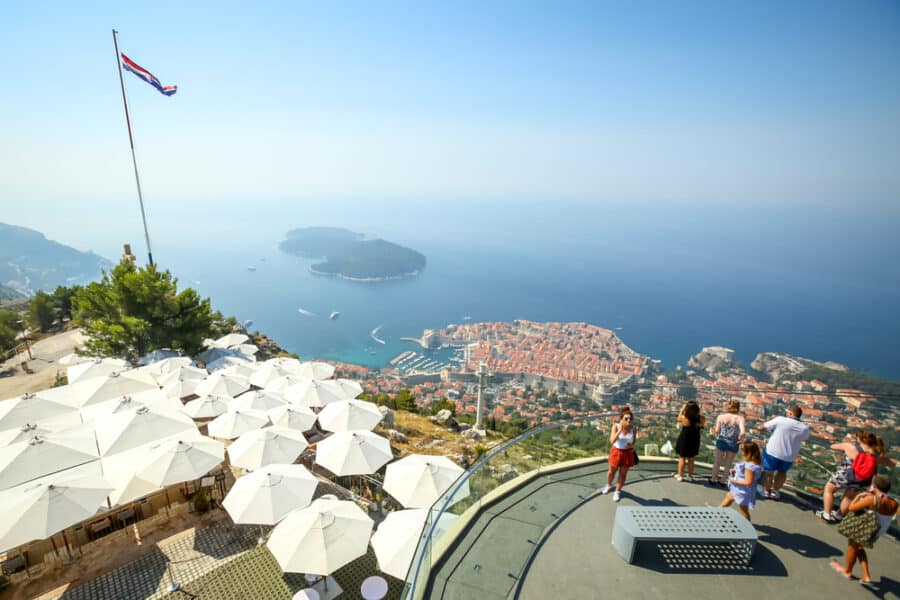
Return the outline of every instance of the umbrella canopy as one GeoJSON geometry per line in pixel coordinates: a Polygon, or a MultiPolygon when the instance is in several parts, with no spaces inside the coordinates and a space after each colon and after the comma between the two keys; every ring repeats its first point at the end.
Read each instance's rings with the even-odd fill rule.
{"type": "Polygon", "coordinates": [[[207,365],[208,370],[210,365],[221,359],[229,357],[237,358],[237,359],[251,362],[255,361],[255,357],[245,355],[237,350],[236,349],[212,347],[204,351],[197,355],[197,359],[207,365]]]}
{"type": "Polygon", "coordinates": [[[276,392],[264,390],[253,390],[244,393],[230,401],[229,406],[232,410],[244,410],[248,409],[259,410],[267,412],[272,409],[285,405],[286,401],[282,395],[276,392]]]}
{"type": "Polygon", "coordinates": [[[284,392],[284,397],[290,402],[305,406],[312,408],[318,408],[323,407],[330,403],[348,399],[348,397],[337,382],[330,380],[318,381],[320,380],[306,380],[305,382],[287,388],[284,392]]]}
{"type": "Polygon", "coordinates": [[[210,373],[217,372],[223,372],[229,374],[238,374],[247,377],[255,371],[255,357],[239,354],[240,355],[226,356],[215,359],[206,364],[206,368],[210,373]]]}
{"type": "Polygon", "coordinates": [[[246,391],[250,388],[247,378],[236,375],[230,375],[217,372],[210,375],[196,386],[194,393],[199,396],[206,395],[210,395],[229,396],[233,397],[246,391]]]}
{"type": "MultiPolygon", "coordinates": [[[[429,509],[419,508],[391,512],[379,526],[371,538],[371,545],[375,553],[381,571],[399,579],[405,579],[424,528],[429,509]]],[[[432,541],[439,539],[459,516],[445,512],[439,519],[432,537],[432,541]]]]}
{"type": "Polygon", "coordinates": [[[376,405],[370,402],[357,400],[341,400],[329,404],[322,409],[318,416],[321,427],[328,431],[371,430],[382,420],[383,416],[376,405]]]}
{"type": "Polygon", "coordinates": [[[355,398],[363,393],[363,387],[356,381],[344,378],[340,378],[335,380],[348,398],[355,398]]]}
{"type": "Polygon", "coordinates": [[[73,479],[61,479],[54,483],[45,483],[23,486],[4,506],[4,518],[0,528],[0,548],[11,548],[22,545],[33,540],[47,538],[66,528],[94,515],[101,507],[105,507],[105,499],[112,489],[104,479],[100,477],[73,479]]]}
{"type": "Polygon", "coordinates": [[[374,523],[354,502],[318,499],[306,508],[288,514],[274,529],[268,541],[267,546],[283,571],[327,575],[366,553],[368,542],[374,523]]]}
{"type": "Polygon", "coordinates": [[[309,361],[301,364],[298,371],[298,375],[313,379],[323,380],[331,378],[334,373],[334,367],[331,365],[326,363],[314,361],[309,361]]]}
{"type": "Polygon", "coordinates": [[[316,454],[316,462],[338,476],[372,474],[393,458],[388,440],[370,431],[345,431],[335,433],[318,443],[316,454]]]}
{"type": "Polygon", "coordinates": [[[309,505],[317,486],[317,480],[303,465],[283,464],[269,464],[239,478],[224,499],[222,504],[235,523],[266,525],[275,525],[292,511],[309,505]]]}
{"type": "Polygon", "coordinates": [[[80,415],[78,411],[64,413],[64,415],[34,423],[29,423],[16,428],[0,431],[0,447],[4,447],[18,442],[30,440],[32,437],[39,436],[45,437],[47,435],[83,425],[80,415]]]}
{"type": "Polygon", "coordinates": [[[97,377],[107,376],[111,374],[127,370],[131,368],[131,364],[123,359],[113,358],[102,358],[76,364],[67,368],[67,379],[70,384],[76,383],[80,380],[86,380],[97,377]]]}
{"type": "Polygon", "coordinates": [[[287,374],[269,380],[265,387],[265,390],[277,392],[283,394],[288,390],[299,385],[309,383],[309,378],[294,374],[287,374]]]}
{"type": "Polygon", "coordinates": [[[263,362],[259,364],[254,374],[250,376],[250,383],[256,387],[265,388],[273,380],[279,377],[298,373],[301,364],[299,360],[291,358],[275,358],[263,362]]]}
{"type": "Polygon", "coordinates": [[[144,406],[138,408],[101,416],[95,420],[97,443],[101,455],[115,454],[166,438],[184,432],[192,433],[197,432],[197,427],[191,418],[181,412],[167,411],[157,411],[144,406]]]}
{"type": "Polygon", "coordinates": [[[184,404],[182,411],[195,420],[208,419],[212,419],[227,412],[229,404],[232,398],[225,396],[208,395],[199,397],[184,404]]]}
{"type": "Polygon", "coordinates": [[[257,345],[251,344],[240,344],[234,348],[239,352],[247,356],[252,356],[258,353],[259,349],[257,345]]]}
{"type": "Polygon", "coordinates": [[[264,412],[252,410],[236,411],[229,410],[209,422],[208,427],[208,432],[210,436],[222,439],[234,439],[245,433],[262,428],[269,423],[268,415],[264,412]]]}
{"type": "Polygon", "coordinates": [[[237,333],[230,333],[232,334],[227,334],[211,342],[210,347],[213,348],[230,348],[238,346],[250,340],[248,335],[237,333]]]}
{"type": "Polygon", "coordinates": [[[77,428],[49,434],[45,436],[34,436],[27,440],[20,441],[0,449],[0,489],[6,489],[45,475],[61,471],[97,459],[98,454],[94,432],[90,426],[82,426],[77,428]]]}
{"type": "MultiPolygon", "coordinates": [[[[426,508],[432,506],[465,471],[445,456],[436,456],[412,454],[388,465],[385,476],[383,489],[404,506],[408,508],[426,508]]],[[[461,499],[469,494],[467,481],[457,494],[456,500],[461,499]]]]}
{"type": "MultiPolygon", "coordinates": [[[[187,363],[176,363],[179,364],[191,364],[191,359],[187,357],[181,357],[177,351],[169,349],[157,349],[146,354],[138,359],[138,365],[143,366],[155,366],[168,359],[177,359],[179,360],[186,359],[187,363]]],[[[157,370],[157,374],[163,373],[166,371],[157,370]]]]}
{"type": "Polygon", "coordinates": [[[185,441],[172,439],[164,441],[150,448],[145,460],[136,470],[136,476],[157,486],[163,487],[200,478],[224,461],[224,444],[216,440],[205,438],[196,438],[185,441]]]}
{"type": "Polygon", "coordinates": [[[190,365],[183,365],[161,374],[157,380],[159,385],[164,387],[172,383],[182,381],[194,381],[198,382],[207,378],[209,374],[206,370],[190,365]]]}
{"type": "Polygon", "coordinates": [[[158,412],[179,412],[182,408],[182,403],[176,398],[168,398],[159,388],[138,393],[119,397],[86,406],[80,412],[83,422],[88,423],[106,415],[116,414],[136,409],[145,406],[158,412]]]}
{"type": "Polygon", "coordinates": [[[316,414],[310,409],[305,407],[294,405],[286,404],[269,410],[268,413],[274,426],[284,427],[301,431],[307,431],[312,429],[317,419],[316,414]]]}
{"type": "Polygon", "coordinates": [[[93,359],[88,356],[83,356],[76,353],[69,353],[57,360],[57,363],[68,366],[92,361],[93,359]]]}
{"type": "Polygon", "coordinates": [[[266,464],[286,464],[293,463],[303,452],[309,446],[302,432],[292,429],[277,427],[267,427],[244,433],[227,448],[231,464],[249,470],[256,470],[266,464]]]}
{"type": "Polygon", "coordinates": [[[72,405],[80,408],[124,396],[131,395],[150,390],[158,390],[159,386],[151,375],[134,370],[110,374],[104,377],[96,377],[41,392],[42,396],[72,405]]]}
{"type": "Polygon", "coordinates": [[[58,399],[48,399],[39,394],[27,393],[20,396],[0,401],[0,431],[11,429],[17,429],[27,424],[31,424],[50,419],[56,418],[67,413],[77,412],[76,408],[58,399]]]}

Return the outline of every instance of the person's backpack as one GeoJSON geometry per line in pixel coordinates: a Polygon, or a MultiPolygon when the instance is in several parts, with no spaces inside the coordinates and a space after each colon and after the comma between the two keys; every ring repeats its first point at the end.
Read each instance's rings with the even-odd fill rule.
{"type": "Polygon", "coordinates": [[[877,461],[874,455],[860,451],[857,455],[852,464],[853,476],[856,481],[863,482],[871,480],[877,472],[877,461]]]}

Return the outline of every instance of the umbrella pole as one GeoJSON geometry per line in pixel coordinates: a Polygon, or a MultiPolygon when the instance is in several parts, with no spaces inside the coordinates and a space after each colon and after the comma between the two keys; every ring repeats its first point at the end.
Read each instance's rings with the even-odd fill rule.
{"type": "Polygon", "coordinates": [[[170,517],[169,503],[170,503],[168,492],[168,487],[164,488],[164,492],[166,501],[166,511],[167,517],[171,518],[170,517]]]}
{"type": "Polygon", "coordinates": [[[66,552],[68,556],[69,562],[74,561],[74,557],[72,556],[71,551],[69,547],[69,543],[64,529],[61,533],[62,533],[62,537],[66,548],[66,552]]]}
{"type": "Polygon", "coordinates": [[[263,527],[260,523],[259,528],[259,532],[258,545],[262,545],[265,541],[263,527]]]}
{"type": "Polygon", "coordinates": [[[53,536],[50,536],[50,540],[53,547],[55,553],[57,557],[59,557],[59,553],[57,545],[53,536]]]}

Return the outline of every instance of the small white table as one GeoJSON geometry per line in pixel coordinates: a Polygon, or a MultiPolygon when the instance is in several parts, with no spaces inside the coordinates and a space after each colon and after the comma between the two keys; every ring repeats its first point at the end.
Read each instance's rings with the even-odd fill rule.
{"type": "Polygon", "coordinates": [[[319,600],[320,597],[318,591],[312,588],[306,588],[298,591],[292,598],[292,600],[319,600]]]}
{"type": "Polygon", "coordinates": [[[388,589],[388,583],[383,577],[377,576],[370,576],[362,582],[360,590],[362,597],[366,600],[380,600],[386,596],[388,589]]]}

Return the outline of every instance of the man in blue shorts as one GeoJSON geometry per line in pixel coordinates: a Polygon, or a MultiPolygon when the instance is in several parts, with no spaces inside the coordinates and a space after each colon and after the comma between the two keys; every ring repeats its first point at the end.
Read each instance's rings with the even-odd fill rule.
{"type": "Polygon", "coordinates": [[[764,484],[766,497],[776,499],[781,495],[779,491],[785,482],[787,473],[799,453],[801,444],[811,435],[809,426],[801,422],[802,410],[800,406],[795,404],[788,409],[787,416],[778,416],[766,422],[764,426],[771,434],[763,452],[763,466],[765,473],[764,484]]]}

